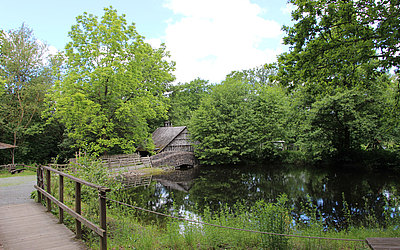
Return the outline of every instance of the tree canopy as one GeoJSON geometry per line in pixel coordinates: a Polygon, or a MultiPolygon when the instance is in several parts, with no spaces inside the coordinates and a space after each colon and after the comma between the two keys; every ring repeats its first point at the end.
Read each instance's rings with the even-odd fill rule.
{"type": "Polygon", "coordinates": [[[296,8],[292,13],[294,25],[283,28],[287,33],[283,43],[290,46],[289,52],[279,55],[277,63],[230,73],[222,83],[210,83],[199,78],[186,83],[174,84],[174,65],[164,44],[153,49],[137,31],[134,24],[128,24],[124,15],[120,15],[112,7],[104,9],[104,15],[100,18],[87,13],[78,16],[69,33],[70,40],[62,53],[50,58],[46,57],[46,46],[32,36],[32,31],[24,26],[14,31],[0,31],[0,140],[11,141],[26,155],[35,155],[26,159],[43,162],[40,158],[58,157],[64,159],[71,157],[73,150],[81,149],[96,155],[134,152],[137,148],[152,151],[151,132],[168,118],[174,125],[187,126],[195,144],[196,154],[203,164],[231,164],[277,160],[288,162],[336,162],[365,160],[375,157],[375,163],[395,163],[400,158],[399,99],[399,25],[400,20],[399,1],[377,0],[346,1],[318,0],[289,0],[296,8]]]}
{"type": "Polygon", "coordinates": [[[104,14],[100,19],[90,14],[85,13],[77,18],[77,24],[73,26],[69,34],[72,41],[66,45],[65,52],[62,56],[66,67],[58,71],[59,79],[56,83],[49,98],[51,105],[48,115],[57,119],[64,124],[68,132],[69,137],[75,141],[75,147],[83,148],[93,153],[98,154],[112,151],[133,152],[140,146],[151,150],[152,146],[148,124],[151,119],[166,116],[168,105],[163,95],[169,83],[175,79],[172,73],[175,64],[168,59],[169,55],[164,45],[156,49],[144,42],[144,38],[137,33],[134,24],[127,24],[124,15],[118,15],[116,10],[110,7],[104,9],[104,14]]]}
{"type": "MultiPolygon", "coordinates": [[[[11,141],[14,146],[19,146],[27,136],[40,132],[42,127],[40,123],[34,122],[40,119],[41,112],[44,108],[43,103],[45,94],[52,82],[51,72],[48,65],[49,60],[48,55],[47,46],[35,38],[31,29],[23,24],[18,30],[0,31],[0,105],[0,128],[3,132],[0,137],[2,140],[11,141]]],[[[14,152],[11,159],[14,163],[14,152]]]]}
{"type": "Polygon", "coordinates": [[[169,112],[169,118],[173,125],[178,126],[185,126],[189,123],[194,111],[198,109],[202,100],[208,93],[210,87],[207,81],[200,79],[196,79],[188,83],[180,83],[176,85],[172,85],[169,90],[171,92],[169,97],[171,106],[169,112]]]}
{"type": "Polygon", "coordinates": [[[273,87],[265,85],[256,87],[248,82],[241,79],[242,74],[235,73],[227,77],[222,84],[214,86],[210,90],[210,94],[204,97],[199,107],[193,114],[189,128],[194,140],[201,142],[197,146],[197,154],[201,161],[208,164],[233,164],[245,161],[261,161],[269,158],[273,158],[277,148],[275,148],[274,142],[284,139],[284,132],[283,123],[285,123],[286,102],[286,98],[283,90],[277,86],[273,87]]]}
{"type": "Polygon", "coordinates": [[[287,34],[283,42],[290,46],[291,52],[280,55],[280,71],[281,81],[288,85],[303,83],[325,85],[350,86],[356,85],[358,80],[355,71],[361,67],[369,68],[369,76],[374,77],[376,72],[393,68],[398,71],[400,63],[400,33],[398,28],[400,24],[400,5],[398,0],[358,1],[342,1],[320,0],[316,1],[298,0],[289,1],[297,7],[292,13],[292,17],[295,24],[291,27],[283,27],[287,34]]]}

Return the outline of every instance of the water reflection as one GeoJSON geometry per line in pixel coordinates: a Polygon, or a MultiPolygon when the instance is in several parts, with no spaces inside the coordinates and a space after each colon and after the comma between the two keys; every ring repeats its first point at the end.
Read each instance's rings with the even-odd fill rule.
{"type": "MultiPolygon", "coordinates": [[[[218,209],[220,205],[225,204],[229,206],[239,201],[250,205],[260,199],[273,202],[279,195],[284,194],[288,195],[290,205],[293,210],[293,218],[297,221],[307,220],[309,218],[299,212],[310,201],[318,210],[317,216],[322,216],[323,221],[330,227],[342,228],[347,226],[347,222],[344,213],[346,206],[350,212],[353,221],[366,222],[366,215],[374,215],[383,223],[383,216],[386,199],[397,194],[399,189],[399,178],[396,174],[388,172],[381,172],[369,173],[361,171],[343,171],[339,172],[327,169],[302,169],[284,168],[280,166],[259,166],[257,167],[204,167],[179,171],[164,175],[154,176],[152,184],[147,188],[136,188],[128,191],[130,196],[136,203],[159,211],[172,210],[173,205],[189,212],[194,212],[207,206],[213,209],[218,209]]],[[[386,208],[392,211],[396,211],[396,207],[386,208]]]]}

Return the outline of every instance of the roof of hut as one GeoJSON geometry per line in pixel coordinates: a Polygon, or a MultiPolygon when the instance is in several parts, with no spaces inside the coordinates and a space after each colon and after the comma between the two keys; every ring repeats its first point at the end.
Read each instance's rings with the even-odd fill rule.
{"type": "Polygon", "coordinates": [[[186,126],[183,126],[179,127],[160,127],[155,130],[152,135],[153,142],[155,146],[157,151],[160,151],[173,141],[185,128],[186,130],[186,126]]]}
{"type": "Polygon", "coordinates": [[[16,148],[17,146],[12,145],[4,143],[1,143],[0,141],[0,149],[7,149],[16,148]]]}

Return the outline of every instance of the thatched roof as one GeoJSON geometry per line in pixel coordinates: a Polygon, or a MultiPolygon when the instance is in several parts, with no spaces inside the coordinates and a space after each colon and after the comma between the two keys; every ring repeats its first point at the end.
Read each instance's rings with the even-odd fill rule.
{"type": "Polygon", "coordinates": [[[0,149],[7,149],[16,148],[17,146],[12,145],[4,143],[1,143],[0,141],[0,149]]]}
{"type": "Polygon", "coordinates": [[[182,126],[180,127],[162,127],[158,128],[153,132],[152,136],[153,142],[156,148],[156,151],[160,151],[170,144],[180,133],[186,129],[186,126],[182,126]]]}

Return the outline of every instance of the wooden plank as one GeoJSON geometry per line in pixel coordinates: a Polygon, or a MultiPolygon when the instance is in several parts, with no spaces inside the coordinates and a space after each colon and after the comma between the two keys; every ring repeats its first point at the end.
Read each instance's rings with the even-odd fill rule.
{"type": "Polygon", "coordinates": [[[371,249],[381,250],[386,249],[400,249],[400,238],[367,238],[366,240],[368,245],[372,248],[371,249]]]}
{"type": "Polygon", "coordinates": [[[46,208],[39,204],[32,201],[31,202],[22,204],[1,206],[0,209],[0,249],[17,249],[15,250],[24,249],[86,249],[82,242],[76,240],[75,235],[62,224],[57,224],[58,220],[50,213],[46,213],[46,208]]]}
{"type": "Polygon", "coordinates": [[[102,229],[90,221],[83,217],[67,206],[56,199],[56,198],[49,194],[44,190],[35,185],[34,187],[38,190],[45,196],[50,199],[73,217],[78,220],[86,226],[92,230],[100,236],[104,236],[106,232],[102,229]]]}

